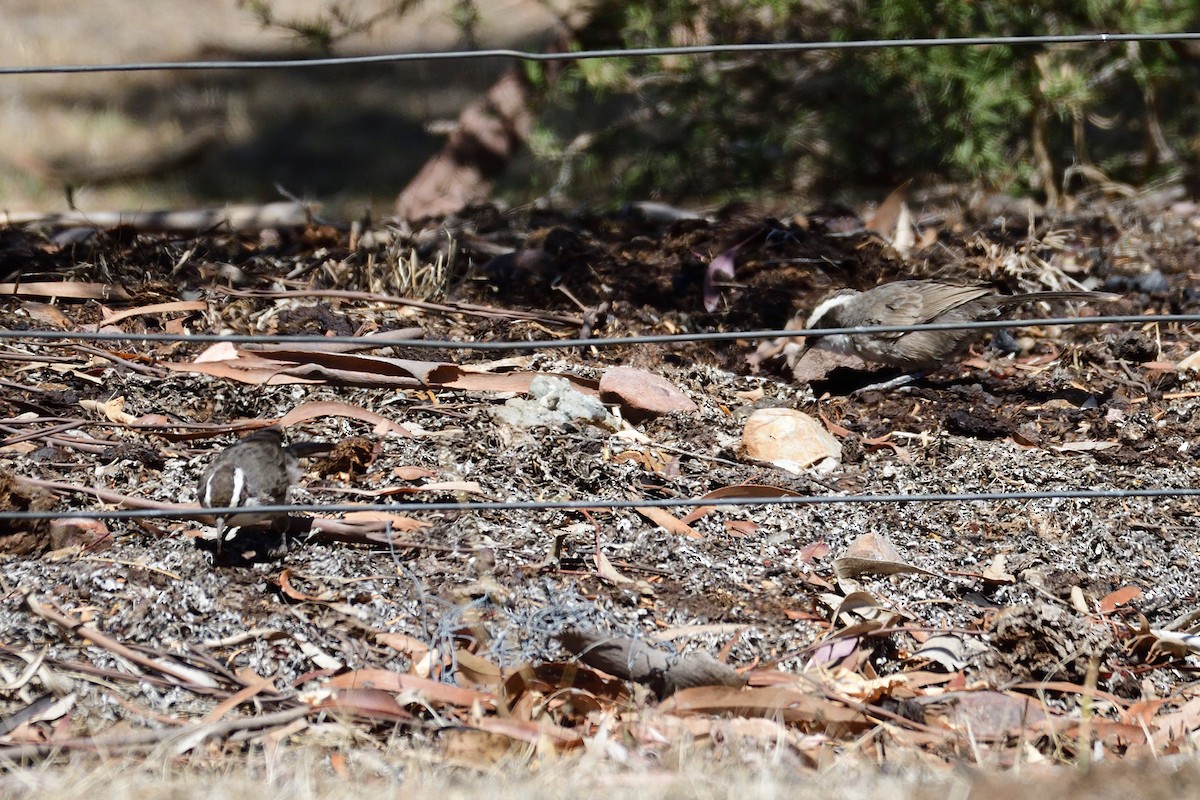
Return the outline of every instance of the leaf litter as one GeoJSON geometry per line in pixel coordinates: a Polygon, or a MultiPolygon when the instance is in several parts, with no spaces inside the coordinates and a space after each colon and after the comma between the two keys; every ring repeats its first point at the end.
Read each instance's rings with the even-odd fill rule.
{"type": "MultiPolygon", "coordinates": [[[[809,388],[752,342],[547,352],[504,363],[404,347],[412,337],[466,341],[781,328],[832,288],[910,276],[1000,280],[1010,291],[1161,273],[1166,290],[1125,293],[1120,313],[1195,311],[1193,219],[1125,204],[1094,218],[914,221],[901,193],[866,227],[820,211],[786,221],[683,218],[664,225],[630,219],[486,214],[454,222],[455,247],[422,230],[404,245],[449,265],[438,301],[386,297],[355,284],[372,249],[394,248],[405,234],[383,228],[350,247],[347,232],[317,225],[268,254],[250,232],[192,238],[98,233],[89,245],[104,261],[76,255],[58,288],[34,282],[4,299],[5,329],[60,327],[78,330],[309,333],[342,324],[388,356],[317,346],[67,345],[7,339],[0,354],[0,493],[8,509],[153,507],[164,513],[151,521],[112,521],[100,536],[49,543],[46,523],[2,521],[1,757],[20,762],[80,751],[111,756],[157,749],[231,759],[268,742],[321,743],[326,720],[345,720],[363,747],[425,749],[450,763],[537,760],[590,748],[624,764],[653,762],[685,740],[727,755],[730,732],[764,750],[786,748],[799,768],[815,770],[832,755],[887,761],[905,750],[940,763],[964,759],[1005,767],[1031,757],[1060,762],[1192,752],[1200,720],[1195,690],[1196,504],[1193,498],[755,506],[605,510],[602,500],[1194,486],[1196,422],[1192,340],[1176,326],[1145,326],[1161,354],[1141,363],[1120,358],[1115,327],[1021,331],[1016,356],[986,350],[903,391],[853,393],[836,371],[809,388]],[[172,506],[194,507],[195,476],[231,432],[279,420],[298,438],[358,443],[337,463],[310,464],[298,495],[319,508],[292,520],[293,545],[285,556],[214,567],[197,522],[171,516],[172,506]],[[640,369],[669,382],[695,409],[601,425],[578,416],[518,427],[490,412],[549,374],[592,396],[611,367],[640,369]],[[784,471],[746,458],[740,447],[747,420],[772,407],[804,410],[841,442],[841,463],[826,474],[784,471]],[[348,494],[370,502],[417,490],[429,497],[597,500],[593,510],[378,511],[328,520],[318,510],[348,494]],[[479,268],[491,244],[519,250],[544,230],[542,252],[553,279],[479,268]],[[1102,255],[1142,241],[1150,258],[1119,269],[1102,255]],[[247,284],[232,291],[213,282],[214,263],[235,265],[247,284]],[[155,265],[179,263],[191,251],[182,272],[169,278],[155,265]],[[54,314],[28,296],[54,297],[54,314]],[[396,741],[395,730],[429,734],[396,741]]],[[[57,268],[65,258],[46,242],[37,251],[57,268]]],[[[605,397],[616,412],[637,398],[605,397]]]]}

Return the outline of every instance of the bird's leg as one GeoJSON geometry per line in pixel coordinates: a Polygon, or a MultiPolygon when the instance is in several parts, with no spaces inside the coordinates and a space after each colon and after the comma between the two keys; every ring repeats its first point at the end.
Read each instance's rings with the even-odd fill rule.
{"type": "Polygon", "coordinates": [[[216,546],[214,562],[219,562],[222,551],[222,545],[224,540],[225,528],[225,517],[217,517],[217,529],[216,546]]]}
{"type": "Polygon", "coordinates": [[[925,377],[929,372],[929,370],[920,370],[914,372],[906,373],[891,379],[862,387],[850,392],[849,396],[854,397],[858,396],[867,392],[876,391],[888,391],[903,388],[925,377]]]}
{"type": "Polygon", "coordinates": [[[288,538],[291,525],[291,519],[290,515],[285,515],[275,518],[272,522],[271,529],[278,538],[276,542],[268,546],[267,551],[268,558],[275,559],[283,557],[288,552],[289,544],[288,538]]]}

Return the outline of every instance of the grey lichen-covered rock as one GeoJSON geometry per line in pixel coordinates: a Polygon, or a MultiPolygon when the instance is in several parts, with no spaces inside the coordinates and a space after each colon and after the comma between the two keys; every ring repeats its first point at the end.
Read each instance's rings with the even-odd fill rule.
{"type": "Polygon", "coordinates": [[[570,421],[584,421],[607,427],[613,427],[613,421],[604,404],[597,398],[578,391],[566,379],[548,376],[538,376],[531,381],[528,398],[512,398],[502,406],[493,409],[492,413],[499,420],[520,428],[556,427],[570,421]]]}

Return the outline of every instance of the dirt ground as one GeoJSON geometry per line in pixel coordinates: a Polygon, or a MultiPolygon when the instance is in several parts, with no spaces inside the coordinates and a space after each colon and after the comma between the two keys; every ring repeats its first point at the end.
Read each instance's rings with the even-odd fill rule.
{"type": "MultiPolygon", "coordinates": [[[[18,760],[83,759],[104,774],[115,758],[151,754],[163,768],[222,772],[241,762],[270,775],[303,751],[314,783],[353,774],[387,782],[437,772],[436,765],[543,775],[555,764],[603,763],[600,775],[671,795],[689,765],[819,775],[848,791],[837,771],[879,765],[911,789],[954,779],[956,764],[1003,771],[968,783],[978,797],[1004,790],[1006,775],[1036,776],[1047,793],[1108,763],[1141,764],[1168,788],[1185,781],[1198,720],[1191,651],[1197,593],[1195,497],[733,506],[694,515],[605,508],[603,502],[696,497],[747,484],[768,495],[904,494],[1195,487],[1196,380],[1180,363],[1198,349],[1186,325],[1014,328],[1010,354],[983,340],[972,355],[901,390],[852,392],[873,377],[843,368],[808,386],[781,364],[748,365],[759,340],[489,352],[393,346],[334,357],[308,343],[281,352],[244,346],[238,363],[196,343],[5,340],[0,368],[0,488],[6,508],[103,511],[147,502],[194,503],[202,468],[253,421],[285,421],[288,439],[339,443],[333,456],[302,461],[301,504],[393,503],[389,527],[342,529],[296,514],[286,553],[246,532],[215,557],[211,526],[173,514],[85,523],[2,522],[0,756],[18,760]],[[567,375],[585,399],[612,366],[632,366],[669,380],[696,408],[631,422],[636,403],[612,400],[593,420],[549,415],[525,428],[496,413],[527,397],[532,374],[567,375]],[[701,685],[658,700],[651,684],[605,676],[561,642],[569,629],[630,638],[678,659],[702,653],[737,670],[749,689],[701,685]],[[767,407],[796,408],[824,421],[843,447],[838,465],[792,473],[747,459],[740,444],[747,417],[767,407]],[[478,501],[596,501],[591,509],[470,509],[478,501]],[[272,367],[241,372],[250,351],[272,367]],[[846,555],[876,562],[851,571],[846,555]]],[[[5,330],[364,335],[415,328],[425,340],[506,341],[778,329],[834,289],[915,276],[987,281],[1008,292],[1077,283],[1120,293],[1104,314],[1197,313],[1197,207],[1166,192],[1035,218],[943,199],[918,217],[926,245],[903,256],[847,209],[828,207],[779,221],[734,208],[712,218],[666,220],[635,210],[597,217],[481,209],[419,232],[309,227],[183,237],[134,231],[0,229],[0,270],[21,286],[2,301],[5,330]],[[705,266],[720,253],[749,237],[712,313],[701,303],[705,266]],[[80,297],[49,300],[46,281],[66,281],[80,297]]]]}
{"type": "MultiPolygon", "coordinates": [[[[430,127],[456,118],[461,108],[485,90],[508,65],[504,60],[483,60],[284,70],[115,73],[7,76],[0,84],[0,208],[5,212],[78,208],[84,211],[184,207],[280,199],[279,187],[297,196],[321,199],[329,213],[387,215],[394,206],[396,195],[445,140],[430,127]]],[[[137,0],[104,0],[83,4],[59,0],[11,0],[0,11],[0,45],[8,67],[200,60],[297,59],[326,55],[281,27],[263,28],[247,4],[234,0],[161,0],[149,16],[137,0]]],[[[463,48],[462,33],[453,20],[453,0],[425,0],[400,19],[384,18],[369,31],[338,41],[335,54],[347,56],[463,48]]],[[[554,36],[560,13],[569,19],[575,0],[490,0],[479,5],[478,48],[540,48],[554,36]]],[[[334,4],[318,0],[273,0],[268,4],[278,19],[311,19],[334,4]]],[[[350,16],[367,17],[388,4],[366,0],[344,4],[350,16]]]]}

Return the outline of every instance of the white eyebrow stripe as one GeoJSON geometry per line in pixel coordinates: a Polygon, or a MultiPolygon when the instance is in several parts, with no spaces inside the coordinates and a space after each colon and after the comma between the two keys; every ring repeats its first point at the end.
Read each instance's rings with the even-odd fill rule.
{"type": "Polygon", "coordinates": [[[242,505],[242,495],[245,488],[245,480],[246,476],[244,470],[240,467],[235,467],[233,474],[233,486],[229,505],[233,507],[242,505]]]}
{"type": "Polygon", "coordinates": [[[842,294],[826,299],[815,308],[807,320],[805,327],[810,328],[823,317],[832,309],[841,306],[845,305],[858,295],[852,294],[842,294]]]}

